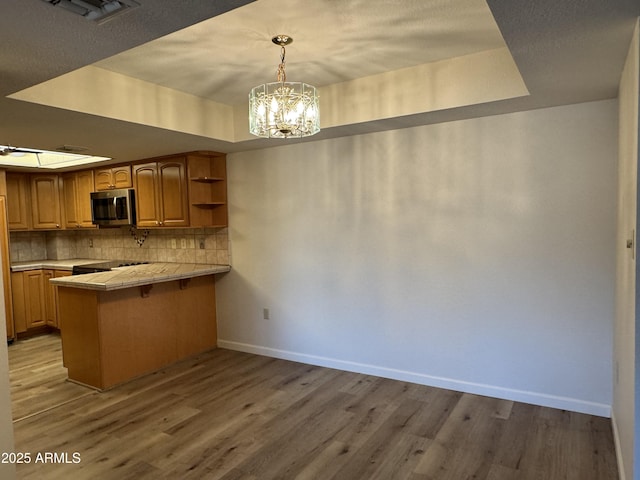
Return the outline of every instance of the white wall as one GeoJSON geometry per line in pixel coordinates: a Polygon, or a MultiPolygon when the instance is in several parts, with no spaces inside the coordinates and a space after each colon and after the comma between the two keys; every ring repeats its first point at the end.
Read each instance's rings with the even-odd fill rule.
{"type": "MultiPolygon", "coordinates": [[[[11,405],[7,344],[3,339],[0,343],[0,451],[0,455],[4,452],[8,453],[14,451],[14,445],[12,415],[12,407],[11,405]]],[[[16,478],[15,465],[8,463],[0,463],[0,477],[4,480],[12,480],[16,478]]],[[[4,295],[0,295],[0,324],[5,331],[6,317],[5,312],[4,295]]],[[[3,278],[0,274],[0,292],[3,292],[3,278]]],[[[1,258],[0,262],[8,262],[9,258],[1,258]]],[[[3,207],[0,214],[5,215],[6,213],[3,207]]]]}
{"type": "Polygon", "coordinates": [[[629,479],[640,478],[634,468],[634,433],[637,428],[634,411],[637,400],[635,390],[639,385],[636,378],[640,372],[636,371],[636,294],[637,261],[633,254],[638,252],[637,247],[634,252],[625,246],[627,239],[633,238],[633,230],[637,231],[637,193],[639,90],[640,41],[638,23],[634,35],[621,78],[619,93],[619,128],[618,207],[616,313],[614,343],[614,360],[613,422],[621,479],[629,479]]]}
{"type": "Polygon", "coordinates": [[[228,155],[231,251],[234,269],[218,281],[220,346],[479,393],[609,416],[612,397],[612,328],[614,311],[616,194],[616,104],[613,100],[291,145],[228,155]],[[270,320],[262,320],[264,306],[270,309],[270,320]]]}

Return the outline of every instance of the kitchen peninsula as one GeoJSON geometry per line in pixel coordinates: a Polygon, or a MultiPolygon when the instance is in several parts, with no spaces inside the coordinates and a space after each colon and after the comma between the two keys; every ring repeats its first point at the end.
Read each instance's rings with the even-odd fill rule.
{"type": "Polygon", "coordinates": [[[214,275],[230,271],[229,265],[216,265],[169,263],[154,263],[112,269],[108,271],[56,278],[49,281],[58,288],[58,308],[64,361],[70,380],[103,390],[187,357],[216,347],[217,336],[214,275]]]}

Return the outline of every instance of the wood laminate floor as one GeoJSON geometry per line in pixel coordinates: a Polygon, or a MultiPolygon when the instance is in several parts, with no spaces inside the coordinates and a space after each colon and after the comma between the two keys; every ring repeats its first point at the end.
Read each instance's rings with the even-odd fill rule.
{"type": "Polygon", "coordinates": [[[67,377],[67,371],[62,365],[62,353],[60,336],[56,334],[50,334],[17,341],[9,346],[10,380],[12,403],[12,414],[14,421],[51,409],[85,395],[93,393],[94,390],[66,381],[67,377]]]}
{"type": "MultiPolygon", "coordinates": [[[[99,394],[61,380],[58,385],[62,391],[73,385],[77,399],[58,394],[51,361],[42,361],[47,374],[24,367],[24,357],[59,356],[59,338],[41,338],[9,346],[11,382],[37,389],[38,394],[29,395],[11,386],[18,405],[14,425],[17,452],[30,452],[32,463],[17,466],[20,479],[182,479],[253,480],[257,479],[436,480],[615,480],[618,474],[609,419],[490,398],[219,349],[99,394]],[[22,409],[28,397],[41,406],[49,396],[55,400],[41,414],[22,409]],[[38,454],[55,453],[57,461],[66,459],[69,463],[35,463],[38,454]]],[[[57,369],[64,373],[60,362],[57,369]]]]}

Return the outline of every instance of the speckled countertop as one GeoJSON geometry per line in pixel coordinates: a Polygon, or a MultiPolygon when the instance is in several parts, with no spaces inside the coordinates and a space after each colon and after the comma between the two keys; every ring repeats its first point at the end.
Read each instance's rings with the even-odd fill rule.
{"type": "Polygon", "coordinates": [[[109,271],[55,278],[50,280],[51,283],[58,286],[107,291],[183,279],[216,274],[230,271],[230,265],[193,264],[181,263],[160,263],[156,263],[114,268],[109,271]]]}
{"type": "MultiPolygon", "coordinates": [[[[113,268],[109,271],[55,278],[50,280],[54,285],[87,289],[108,291],[138,286],[227,272],[231,270],[229,265],[178,263],[164,263],[155,263],[113,268]]],[[[100,262],[106,260],[88,259],[71,259],[69,260],[41,260],[26,262],[16,262],[11,264],[11,270],[14,272],[38,269],[72,270],[72,266],[100,262]]]]}
{"type": "Polygon", "coordinates": [[[106,261],[107,260],[89,259],[70,259],[66,260],[41,260],[17,262],[12,262],[10,271],[15,272],[38,269],[45,269],[66,270],[71,271],[74,265],[79,265],[95,263],[106,261]]]}

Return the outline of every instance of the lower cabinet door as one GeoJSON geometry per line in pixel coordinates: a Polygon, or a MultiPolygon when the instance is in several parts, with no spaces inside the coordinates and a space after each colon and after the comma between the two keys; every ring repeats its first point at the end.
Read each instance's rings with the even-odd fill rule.
{"type": "Polygon", "coordinates": [[[46,325],[46,314],[45,309],[46,297],[44,279],[44,275],[42,270],[35,270],[23,272],[24,280],[24,292],[26,316],[26,325],[27,329],[46,325]]]}

